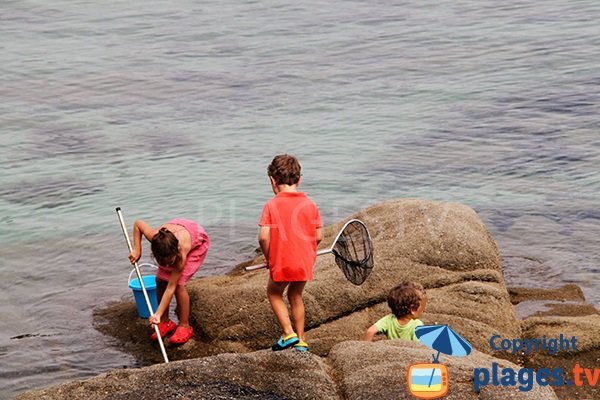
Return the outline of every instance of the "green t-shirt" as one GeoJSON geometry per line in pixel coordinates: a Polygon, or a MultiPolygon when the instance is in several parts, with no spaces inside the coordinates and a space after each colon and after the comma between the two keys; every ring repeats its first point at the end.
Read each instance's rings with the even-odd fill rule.
{"type": "Polygon", "coordinates": [[[378,320],[375,324],[378,328],[378,332],[384,333],[387,337],[389,339],[418,340],[415,334],[415,328],[424,324],[418,319],[414,319],[402,326],[398,322],[397,318],[392,313],[378,320]]]}

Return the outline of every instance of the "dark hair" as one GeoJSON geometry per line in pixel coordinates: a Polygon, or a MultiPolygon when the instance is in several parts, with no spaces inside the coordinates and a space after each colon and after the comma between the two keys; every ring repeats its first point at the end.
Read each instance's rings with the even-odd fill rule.
{"type": "Polygon", "coordinates": [[[396,318],[401,318],[410,315],[412,311],[418,309],[425,294],[425,290],[421,284],[416,282],[410,282],[406,281],[401,283],[389,291],[387,302],[389,306],[396,318]]]}
{"type": "Polygon", "coordinates": [[[159,230],[151,240],[151,250],[155,259],[159,265],[167,265],[175,257],[179,255],[178,244],[178,240],[173,233],[164,227],[159,229],[159,230]]]}
{"type": "Polygon", "coordinates": [[[293,156],[286,154],[282,154],[274,157],[267,170],[269,176],[273,178],[277,184],[295,185],[299,182],[301,175],[301,167],[299,161],[293,156]]]}

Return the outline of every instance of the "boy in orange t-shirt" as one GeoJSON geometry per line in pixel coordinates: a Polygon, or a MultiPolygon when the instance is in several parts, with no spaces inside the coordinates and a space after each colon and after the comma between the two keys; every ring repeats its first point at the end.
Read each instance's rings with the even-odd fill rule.
{"type": "Polygon", "coordinates": [[[279,339],[272,347],[273,351],[282,350],[293,346],[297,351],[308,351],[308,346],[304,337],[304,328],[305,312],[302,294],[307,281],[312,279],[312,272],[316,256],[317,244],[322,240],[322,224],[318,206],[303,193],[297,191],[301,175],[301,166],[295,157],[286,154],[275,156],[268,168],[268,174],[275,197],[268,201],[264,206],[259,224],[259,244],[268,264],[270,275],[267,287],[267,296],[283,333],[279,339]],[[292,327],[287,307],[283,299],[283,293],[286,289],[294,323],[292,327]]]}

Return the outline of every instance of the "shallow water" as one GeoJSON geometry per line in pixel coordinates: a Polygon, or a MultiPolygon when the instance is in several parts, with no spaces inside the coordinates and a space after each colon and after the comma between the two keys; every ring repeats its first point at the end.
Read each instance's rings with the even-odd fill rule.
{"type": "Polygon", "coordinates": [[[223,273],[252,255],[256,245],[256,226],[262,205],[271,195],[265,171],[272,156],[283,151],[297,155],[303,164],[303,188],[319,205],[327,224],[377,202],[404,196],[462,202],[477,210],[499,244],[509,285],[553,287],[572,282],[581,285],[589,301],[600,306],[596,244],[599,231],[600,145],[598,116],[600,99],[599,5],[596,1],[500,2],[483,1],[393,2],[218,2],[64,1],[5,1],[0,7],[0,161],[0,252],[4,279],[0,282],[0,398],[12,397],[18,392],[135,364],[134,360],[91,326],[93,308],[130,296],[126,247],[114,210],[119,205],[129,225],[138,217],[157,225],[176,215],[200,220],[214,241],[200,276],[223,273]]]}

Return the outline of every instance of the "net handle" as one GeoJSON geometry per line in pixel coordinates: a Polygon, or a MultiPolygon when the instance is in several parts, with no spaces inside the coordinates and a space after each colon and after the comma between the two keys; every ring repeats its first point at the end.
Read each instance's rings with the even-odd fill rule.
{"type": "MultiPolygon", "coordinates": [[[[370,233],[363,222],[357,219],[352,219],[347,221],[339,231],[334,240],[329,248],[324,249],[317,251],[316,255],[318,256],[333,253],[334,248],[336,244],[343,232],[347,227],[347,226],[353,222],[357,222],[364,226],[368,236],[368,240],[371,241],[370,233]]],[[[268,265],[265,263],[255,265],[244,267],[245,271],[252,271],[267,268],[268,265]]]]}

